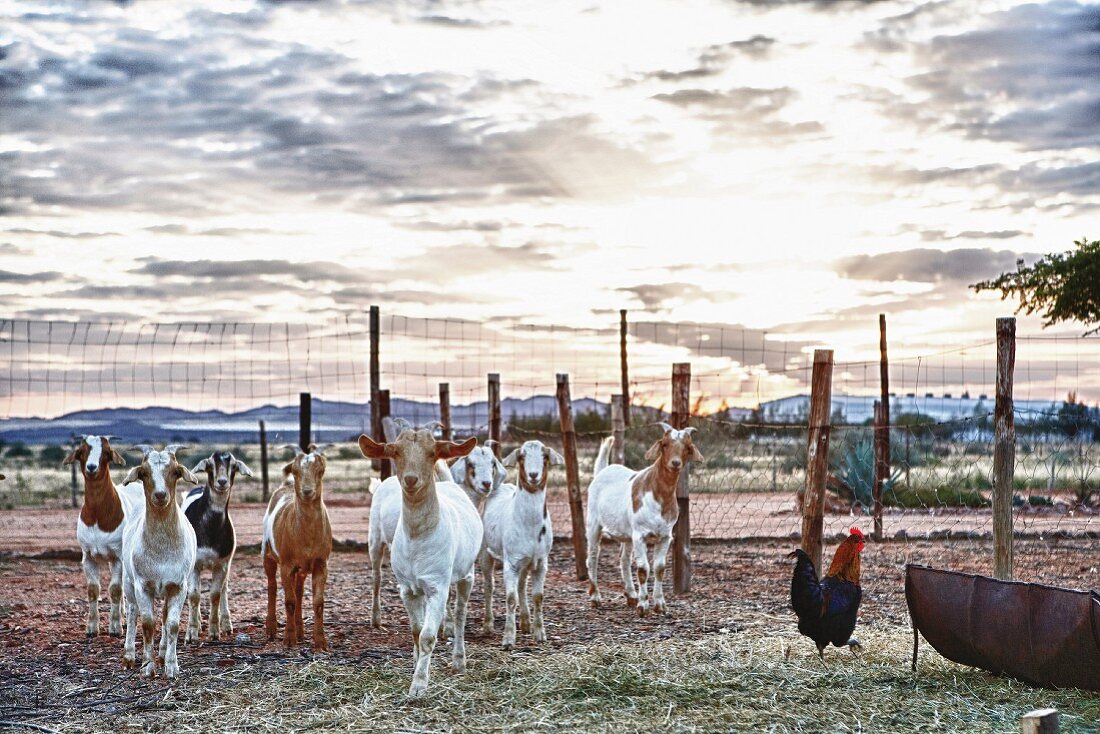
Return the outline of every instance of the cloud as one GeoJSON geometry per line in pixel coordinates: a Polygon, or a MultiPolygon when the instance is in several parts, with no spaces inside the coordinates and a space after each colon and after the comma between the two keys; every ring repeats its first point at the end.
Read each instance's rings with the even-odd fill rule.
{"type": "Polygon", "coordinates": [[[365,278],[361,272],[336,263],[317,261],[296,262],[276,259],[266,260],[255,259],[247,260],[168,260],[155,257],[138,258],[143,265],[130,271],[137,274],[151,275],[159,278],[170,277],[202,278],[213,279],[246,279],[267,276],[289,276],[292,280],[308,282],[315,281],[328,281],[348,283],[362,282],[365,278]]]}
{"type": "Polygon", "coordinates": [[[662,310],[679,303],[703,300],[708,301],[714,301],[730,294],[720,294],[702,287],[696,284],[684,282],[667,282],[665,283],[645,283],[632,286],[616,288],[618,292],[630,293],[641,302],[644,309],[650,311],[662,310]]]}
{"type": "Polygon", "coordinates": [[[820,122],[811,120],[796,122],[789,122],[780,118],[779,114],[788,103],[799,95],[790,87],[772,88],[739,87],[725,90],[685,89],[654,95],[654,99],[689,110],[700,119],[715,123],[717,133],[736,137],[740,139],[787,137],[819,133],[824,129],[820,122]]]}
{"type": "Polygon", "coordinates": [[[946,251],[924,248],[907,250],[873,255],[861,255],[843,258],[834,262],[833,267],[842,276],[858,280],[889,281],[898,280],[929,283],[966,283],[993,276],[1007,270],[1014,270],[1018,259],[1035,257],[1031,254],[985,248],[966,248],[946,251]]]}
{"type": "Polygon", "coordinates": [[[54,271],[50,271],[29,273],[22,273],[5,270],[0,270],[0,283],[18,283],[23,284],[52,282],[64,279],[66,277],[64,273],[54,271]]]}
{"type": "Polygon", "coordinates": [[[39,235],[62,239],[76,239],[80,240],[107,237],[120,236],[118,232],[90,232],[86,231],[76,232],[69,232],[58,230],[41,230],[29,228],[12,228],[7,230],[3,230],[3,233],[25,235],[39,235]]]}
{"type": "Polygon", "coordinates": [[[989,231],[967,230],[952,234],[948,234],[946,230],[939,229],[935,230],[920,230],[920,238],[925,241],[944,241],[962,239],[1011,239],[1031,234],[1021,230],[1007,230],[989,231]]]}
{"type": "MultiPolygon", "coordinates": [[[[723,72],[730,62],[737,57],[744,57],[754,60],[762,60],[768,56],[776,42],[775,38],[760,34],[756,34],[746,39],[711,45],[704,48],[698,55],[696,66],[688,69],[674,71],[662,70],[647,72],[640,78],[668,82],[676,82],[693,80],[717,75],[723,72]]],[[[636,81],[632,78],[628,83],[636,81]]]]}
{"type": "Polygon", "coordinates": [[[406,229],[419,231],[450,232],[470,231],[486,233],[491,232],[501,232],[508,224],[495,220],[466,221],[444,222],[426,220],[411,222],[398,222],[394,225],[406,229]]]}

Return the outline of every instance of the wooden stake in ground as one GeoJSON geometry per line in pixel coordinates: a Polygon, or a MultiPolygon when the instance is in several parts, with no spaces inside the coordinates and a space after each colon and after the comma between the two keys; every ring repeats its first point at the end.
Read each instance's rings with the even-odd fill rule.
{"type": "Polygon", "coordinates": [[[266,430],[264,421],[260,419],[259,424],[260,458],[261,466],[262,492],[263,502],[267,503],[269,499],[269,480],[268,465],[267,442],[266,430]]]}
{"type": "Polygon", "coordinates": [[[442,427],[441,432],[442,434],[441,439],[448,441],[452,440],[451,412],[450,408],[449,383],[445,382],[440,382],[439,387],[440,420],[442,427]]]}
{"type": "Polygon", "coordinates": [[[802,548],[811,559],[820,577],[822,573],[824,496],[828,469],[828,449],[831,427],[831,389],[833,362],[833,350],[819,349],[814,351],[814,359],[812,371],[805,501],[803,505],[802,548]]]}
{"type": "MultiPolygon", "coordinates": [[[[679,513],[673,531],[672,556],[673,578],[673,592],[679,594],[687,594],[691,589],[690,531],[689,464],[684,465],[680,472],[676,494],[679,513]]],[[[671,425],[678,430],[688,427],[690,415],[690,391],[691,363],[675,363],[672,372],[672,406],[671,425]]]]}
{"type": "Polygon", "coordinates": [[[1059,716],[1056,709],[1049,708],[1031,711],[1023,716],[1021,720],[1021,730],[1022,734],[1058,734],[1059,730],[1059,716]]]}
{"type": "Polygon", "coordinates": [[[498,459],[501,454],[501,431],[502,427],[501,404],[500,377],[499,373],[489,373],[487,382],[489,429],[489,438],[496,442],[491,449],[498,459]]]}
{"type": "Polygon", "coordinates": [[[308,451],[308,447],[311,442],[311,394],[303,391],[300,395],[299,420],[299,445],[304,451],[308,451]]]}
{"type": "Polygon", "coordinates": [[[574,426],[568,374],[561,373],[557,374],[557,398],[562,438],[563,454],[566,464],[567,485],[572,527],[572,541],[575,558],[577,580],[582,581],[588,578],[586,565],[587,559],[586,533],[581,496],[577,455],[576,436],[574,426]]]}
{"type": "Polygon", "coordinates": [[[997,373],[994,421],[994,476],[993,501],[994,577],[1003,580],[1013,580],[1013,557],[1012,503],[1014,492],[1015,441],[1013,394],[1013,386],[1015,355],[1015,318],[997,318],[996,326],[997,346],[997,373]]]}
{"type": "Polygon", "coordinates": [[[630,407],[630,394],[628,374],[627,341],[627,309],[620,309],[620,356],[622,397],[624,426],[629,427],[631,422],[630,407]]]}
{"type": "Polygon", "coordinates": [[[882,491],[891,474],[890,438],[889,377],[886,331],[886,314],[879,314],[880,347],[880,386],[882,409],[881,422],[876,432],[876,447],[877,445],[874,491],[874,539],[881,540],[883,536],[882,491]]]}
{"type": "MultiPolygon", "coordinates": [[[[380,423],[383,423],[384,419],[391,417],[390,389],[380,389],[378,392],[378,402],[377,400],[379,419],[380,423]]],[[[383,481],[394,474],[396,469],[394,461],[390,459],[381,462],[380,471],[380,479],[383,481]]]]}
{"type": "MultiPolygon", "coordinates": [[[[379,307],[372,305],[369,310],[369,374],[371,429],[371,437],[378,442],[384,442],[384,437],[379,409],[380,373],[379,348],[380,336],[380,314],[379,307]]],[[[371,460],[372,468],[377,471],[381,471],[383,463],[378,460],[371,460]]]]}

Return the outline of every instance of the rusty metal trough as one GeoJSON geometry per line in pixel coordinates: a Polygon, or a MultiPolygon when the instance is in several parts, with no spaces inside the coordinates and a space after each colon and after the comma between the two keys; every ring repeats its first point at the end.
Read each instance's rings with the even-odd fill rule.
{"type": "Polygon", "coordinates": [[[1081,591],[1030,583],[1003,581],[989,577],[930,568],[910,563],[906,569],[905,591],[909,611],[914,627],[914,649],[913,666],[915,670],[919,632],[941,655],[955,662],[1014,677],[1037,686],[1055,688],[1073,687],[1100,692],[1100,593],[1081,591]]]}

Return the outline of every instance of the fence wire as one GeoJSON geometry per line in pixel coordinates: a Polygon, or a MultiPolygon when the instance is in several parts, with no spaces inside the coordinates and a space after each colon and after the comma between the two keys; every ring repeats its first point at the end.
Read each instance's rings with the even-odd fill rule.
{"type": "MultiPolygon", "coordinates": [[[[252,463],[258,462],[257,424],[265,420],[271,446],[298,440],[298,393],[311,392],[314,437],[334,443],[327,490],[364,505],[370,469],[350,440],[370,428],[369,327],[366,316],[310,324],[238,323],[144,324],[105,322],[0,321],[0,470],[9,476],[0,486],[0,509],[18,510],[5,517],[0,551],[38,542],[54,526],[35,511],[59,511],[72,503],[70,472],[59,465],[73,434],[114,434],[124,442],[189,442],[194,456],[227,446],[252,463]]],[[[796,539],[801,530],[800,494],[805,484],[809,376],[815,342],[796,334],[779,334],[718,324],[668,323],[642,320],[630,322],[628,343],[632,425],[625,431],[625,464],[641,468],[647,447],[660,435],[653,421],[668,420],[671,363],[691,362],[692,425],[705,460],[690,470],[692,539],[703,540],[796,539]]],[[[381,386],[391,391],[391,413],[419,423],[439,418],[439,382],[449,383],[453,427],[458,435],[487,434],[486,375],[500,373],[506,444],[534,437],[559,447],[555,374],[570,374],[583,491],[600,441],[610,430],[608,400],[621,391],[618,323],[582,328],[415,318],[384,314],[381,325],[381,386]]],[[[905,557],[912,544],[929,542],[992,562],[992,420],[995,347],[991,340],[961,345],[892,345],[889,379],[891,473],[883,492],[883,535],[905,557]]],[[[1079,578],[1079,586],[1100,587],[1096,550],[1100,549],[1100,414],[1100,339],[1041,335],[1017,337],[1015,503],[1019,579],[1079,578]]],[[[867,425],[880,390],[876,329],[869,329],[867,351],[837,349],[825,524],[826,539],[855,526],[872,531],[873,427],[867,425]]],[[[549,504],[559,536],[570,531],[564,472],[554,473],[549,504]]],[[[247,484],[238,495],[243,504],[259,499],[258,487],[247,484]]],[[[69,515],[62,514],[58,541],[71,544],[69,515]]],[[[366,535],[366,523],[346,526],[351,539],[366,535]]],[[[275,477],[283,455],[271,448],[275,477]]]]}

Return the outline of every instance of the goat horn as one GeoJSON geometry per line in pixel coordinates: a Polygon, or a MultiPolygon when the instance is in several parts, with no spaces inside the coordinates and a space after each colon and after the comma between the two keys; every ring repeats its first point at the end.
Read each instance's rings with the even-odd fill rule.
{"type": "Polygon", "coordinates": [[[676,430],[669,424],[665,422],[660,422],[660,421],[653,424],[661,427],[665,433],[673,432],[671,431],[676,430]]]}
{"type": "Polygon", "coordinates": [[[443,429],[443,424],[438,421],[430,421],[424,424],[421,428],[426,430],[443,429]]]}
{"type": "Polygon", "coordinates": [[[140,451],[144,457],[146,457],[152,452],[156,450],[153,446],[146,444],[137,444],[137,445],[130,446],[128,450],[136,451],[140,451]]]}
{"type": "Polygon", "coordinates": [[[284,444],[280,446],[279,445],[278,450],[287,449],[291,449],[294,453],[295,456],[305,453],[299,445],[295,444],[284,444]]]}
{"type": "Polygon", "coordinates": [[[414,427],[407,419],[396,417],[391,418],[401,431],[412,429],[414,429],[414,427]]]}
{"type": "Polygon", "coordinates": [[[325,443],[323,444],[310,444],[309,449],[309,453],[315,453],[323,455],[325,451],[327,451],[335,445],[331,443],[325,443]]]}
{"type": "Polygon", "coordinates": [[[682,434],[690,436],[691,433],[698,429],[695,427],[690,426],[680,430],[682,434]]]}
{"type": "Polygon", "coordinates": [[[190,448],[189,446],[181,444],[170,444],[164,447],[166,448],[163,450],[175,456],[180,450],[186,450],[190,448]]]}

